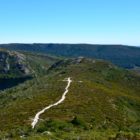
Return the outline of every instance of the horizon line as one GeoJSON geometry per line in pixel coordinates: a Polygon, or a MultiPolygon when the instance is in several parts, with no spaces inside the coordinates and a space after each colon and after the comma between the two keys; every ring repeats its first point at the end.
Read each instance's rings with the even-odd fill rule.
{"type": "Polygon", "coordinates": [[[126,46],[130,47],[128,46],[133,47],[140,47],[140,45],[133,45],[127,44],[123,44],[119,43],[121,44],[117,43],[68,43],[70,42],[66,43],[58,42],[59,43],[55,42],[54,43],[52,42],[47,42],[49,43],[41,42],[26,42],[28,43],[24,42],[19,43],[21,42],[14,43],[16,42],[11,42],[13,43],[0,43],[0,45],[4,45],[17,44],[28,44],[26,45],[31,44],[29,45],[38,44],[60,44],[64,45],[62,44],[73,45],[110,45],[108,46],[112,45],[117,46],[117,45],[122,46],[126,46]]]}

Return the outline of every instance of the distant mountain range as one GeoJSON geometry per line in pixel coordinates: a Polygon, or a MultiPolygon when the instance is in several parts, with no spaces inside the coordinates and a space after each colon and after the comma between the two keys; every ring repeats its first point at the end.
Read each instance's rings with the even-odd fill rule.
{"type": "Polygon", "coordinates": [[[82,44],[2,44],[1,43],[0,48],[6,48],[8,49],[21,51],[32,52],[48,54],[65,57],[75,57],[82,56],[90,58],[103,59],[111,62],[121,67],[126,68],[130,68],[139,67],[140,65],[140,49],[139,47],[120,45],[100,45],[82,44]]]}

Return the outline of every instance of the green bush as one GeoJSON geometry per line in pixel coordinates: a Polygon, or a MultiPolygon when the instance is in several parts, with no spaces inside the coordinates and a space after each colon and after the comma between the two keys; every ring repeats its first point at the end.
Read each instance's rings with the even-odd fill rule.
{"type": "Polygon", "coordinates": [[[74,126],[78,126],[82,127],[87,128],[86,125],[86,123],[80,118],[76,116],[75,116],[71,122],[74,126]]]}
{"type": "Polygon", "coordinates": [[[57,132],[59,130],[67,131],[67,132],[71,131],[72,127],[73,126],[69,123],[64,121],[56,120],[50,120],[48,121],[42,122],[38,125],[37,130],[37,132],[41,133],[45,131],[50,131],[57,132]]]}

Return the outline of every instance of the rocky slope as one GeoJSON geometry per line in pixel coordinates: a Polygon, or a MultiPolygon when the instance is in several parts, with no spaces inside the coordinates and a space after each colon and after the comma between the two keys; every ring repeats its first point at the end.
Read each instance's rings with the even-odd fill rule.
{"type": "Polygon", "coordinates": [[[19,83],[23,83],[25,81],[42,74],[45,73],[45,72],[47,68],[48,67],[58,59],[50,56],[42,55],[27,53],[23,53],[15,51],[12,51],[4,49],[0,49],[0,90],[1,90],[15,86],[19,84],[19,83]]]}
{"type": "Polygon", "coordinates": [[[5,50],[0,49],[0,74],[1,76],[4,75],[6,76],[7,74],[7,77],[11,75],[12,76],[18,76],[16,77],[21,76],[28,75],[32,72],[31,71],[28,65],[26,60],[26,56],[20,53],[15,51],[11,51],[5,50]]]}

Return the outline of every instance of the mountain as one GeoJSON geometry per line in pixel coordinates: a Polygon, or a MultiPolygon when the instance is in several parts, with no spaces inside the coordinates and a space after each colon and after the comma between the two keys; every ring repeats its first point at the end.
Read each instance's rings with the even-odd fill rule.
{"type": "Polygon", "coordinates": [[[77,57],[82,56],[86,57],[91,58],[103,59],[111,62],[121,67],[126,68],[134,68],[135,66],[140,67],[140,48],[138,47],[131,46],[117,45],[99,45],[81,44],[2,44],[1,43],[0,48],[5,48],[15,50],[25,51],[32,52],[42,53],[60,56],[67,57],[77,57]]]}
{"type": "Polygon", "coordinates": [[[94,139],[101,140],[139,140],[140,138],[140,76],[131,71],[120,68],[111,63],[102,60],[85,58],[86,57],[68,58],[61,58],[57,59],[53,57],[50,57],[39,54],[31,54],[26,52],[25,54],[30,61],[29,66],[35,71],[35,75],[32,79],[25,82],[14,87],[0,92],[0,139],[16,139],[39,140],[74,140],[81,139],[90,140],[94,139]],[[68,90],[64,101],[60,104],[52,107],[41,114],[37,124],[33,130],[31,125],[36,114],[44,108],[59,101],[67,88],[68,90]],[[69,86],[65,79],[70,77],[72,81],[69,86]]]}
{"type": "Polygon", "coordinates": [[[26,62],[26,58],[23,54],[13,51],[9,51],[0,49],[0,72],[1,76],[2,76],[6,75],[10,77],[11,75],[11,77],[14,76],[20,76],[27,75],[31,72],[30,71],[28,67],[26,62]]]}
{"type": "Polygon", "coordinates": [[[52,57],[39,55],[35,55],[27,53],[20,53],[16,51],[12,51],[4,49],[0,49],[0,90],[1,90],[12,87],[18,84],[30,79],[34,77],[35,72],[35,70],[37,74],[42,73],[43,73],[44,69],[48,66],[55,62],[57,59],[52,57]]]}
{"type": "Polygon", "coordinates": [[[9,88],[18,84],[19,83],[21,83],[31,78],[31,70],[28,64],[27,64],[25,55],[22,54],[14,51],[11,51],[0,49],[0,90],[7,88],[9,88]]]}

